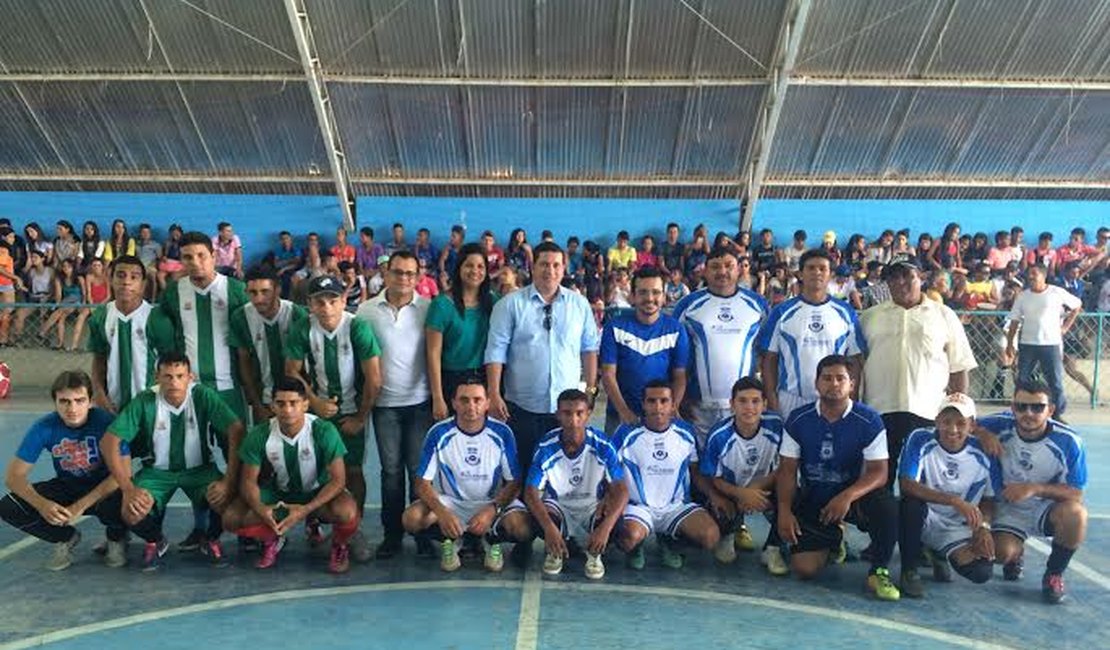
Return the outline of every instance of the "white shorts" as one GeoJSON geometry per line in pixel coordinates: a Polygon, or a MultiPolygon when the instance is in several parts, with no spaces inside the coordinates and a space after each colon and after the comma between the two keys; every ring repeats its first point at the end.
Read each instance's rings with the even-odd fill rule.
{"type": "Polygon", "coordinates": [[[677,538],[680,525],[688,517],[698,511],[705,511],[702,507],[694,503],[681,503],[673,504],[660,508],[651,508],[647,506],[629,503],[625,509],[623,519],[635,521],[644,526],[650,534],[666,535],[672,538],[677,538]]]}
{"type": "Polygon", "coordinates": [[[692,408],[695,432],[699,452],[704,449],[709,432],[716,423],[723,419],[732,415],[731,409],[726,401],[722,404],[711,400],[696,402],[692,408]]]}
{"type": "Polygon", "coordinates": [[[778,391],[779,409],[778,411],[784,421],[787,419],[792,411],[812,403],[815,401],[792,393],[782,391],[778,391]]]}
{"type": "MultiPolygon", "coordinates": [[[[483,508],[491,504],[493,500],[477,501],[465,501],[445,495],[439,495],[439,499],[447,509],[458,517],[464,528],[471,519],[483,508]]],[[[514,499],[494,521],[490,528],[490,532],[496,530],[503,517],[511,511],[525,508],[524,504],[518,499],[514,499]]]]}
{"type": "Polygon", "coordinates": [[[599,504],[595,503],[584,507],[571,507],[551,499],[544,499],[543,504],[554,517],[559,520],[561,533],[565,539],[575,539],[582,542],[586,540],[594,528],[596,511],[599,504]]]}
{"type": "Polygon", "coordinates": [[[972,543],[972,532],[968,525],[963,522],[956,524],[935,514],[932,510],[928,511],[921,533],[921,539],[924,546],[941,554],[947,559],[951,553],[963,546],[972,543]]]}
{"type": "Polygon", "coordinates": [[[1024,540],[1031,536],[1051,537],[1052,533],[1049,521],[1049,515],[1056,502],[1045,499],[1031,499],[1026,502],[1015,504],[1007,502],[998,502],[992,526],[992,530],[1010,533],[1024,540]]]}

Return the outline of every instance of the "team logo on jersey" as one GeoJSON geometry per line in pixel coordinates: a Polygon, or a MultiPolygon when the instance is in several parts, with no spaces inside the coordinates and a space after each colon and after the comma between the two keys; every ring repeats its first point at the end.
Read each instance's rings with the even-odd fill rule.
{"type": "Polygon", "coordinates": [[[145,338],[145,331],[141,328],[136,328],[132,334],[135,338],[141,340],[145,338]]]}
{"type": "Polygon", "coordinates": [[[955,481],[959,479],[959,464],[953,461],[947,461],[944,475],[947,479],[955,481]]]}
{"type": "Polygon", "coordinates": [[[816,312],[811,315],[811,320],[807,327],[811,332],[815,333],[823,331],[824,327],[823,321],[820,313],[816,312]]]}
{"type": "Polygon", "coordinates": [[[255,341],[259,343],[263,342],[263,336],[261,332],[255,334],[255,341]]]}
{"type": "Polygon", "coordinates": [[[581,469],[576,466],[572,470],[572,474],[569,479],[570,484],[576,487],[581,484],[582,480],[581,469]]]}
{"type": "Polygon", "coordinates": [[[115,325],[112,325],[107,331],[107,338],[110,339],[114,339],[116,336],[116,329],[115,325]]]}
{"type": "Polygon", "coordinates": [[[1019,450],[1018,459],[1018,463],[1021,468],[1026,471],[1032,471],[1033,467],[1032,458],[1032,453],[1027,449],[1023,448],[1019,450]]]}
{"type": "Polygon", "coordinates": [[[308,447],[302,447],[299,452],[299,456],[302,460],[306,460],[312,457],[312,449],[308,447]]]}
{"type": "Polygon", "coordinates": [[[272,464],[277,464],[280,460],[281,454],[276,451],[268,453],[268,458],[272,464]]]}
{"type": "Polygon", "coordinates": [[[220,298],[216,298],[213,302],[216,307],[222,309],[226,307],[226,304],[224,300],[220,298]]]}
{"type": "Polygon", "coordinates": [[[653,458],[660,461],[665,460],[669,455],[667,451],[664,447],[657,447],[654,451],[652,455],[653,458]]]}
{"type": "Polygon", "coordinates": [[[191,301],[187,301],[182,304],[182,310],[187,311],[191,311],[193,308],[193,304],[191,301]]]}
{"type": "Polygon", "coordinates": [[[476,466],[480,463],[480,459],[477,447],[467,447],[464,458],[464,462],[472,466],[476,466]]]}
{"type": "Polygon", "coordinates": [[[822,443],[820,451],[820,458],[827,461],[832,459],[834,455],[834,447],[831,439],[825,439],[822,443]]]}
{"type": "Polygon", "coordinates": [[[749,447],[746,451],[745,462],[746,460],[747,465],[752,466],[756,465],[759,459],[759,452],[757,448],[753,447],[749,447]]]}
{"type": "Polygon", "coordinates": [[[730,322],[734,320],[734,316],[732,315],[730,306],[726,305],[722,305],[718,313],[717,317],[719,321],[726,322],[730,322]]]}
{"type": "Polygon", "coordinates": [[[340,347],[341,352],[345,355],[349,354],[351,350],[351,346],[349,344],[345,343],[340,347]]]}

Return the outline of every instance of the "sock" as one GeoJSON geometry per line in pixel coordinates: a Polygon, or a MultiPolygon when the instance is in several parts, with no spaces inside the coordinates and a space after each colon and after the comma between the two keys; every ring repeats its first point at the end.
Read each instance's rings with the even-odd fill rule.
{"type": "Polygon", "coordinates": [[[359,518],[355,518],[346,523],[335,523],[332,527],[332,543],[336,546],[341,546],[347,544],[350,539],[358,530],[360,522],[359,518]]]}
{"type": "Polygon", "coordinates": [[[208,523],[208,519],[209,509],[204,506],[194,506],[193,510],[194,520],[193,530],[203,531],[206,530],[208,523]]]}
{"type": "Polygon", "coordinates": [[[257,525],[245,526],[235,531],[238,536],[255,539],[265,542],[271,542],[277,537],[273,530],[268,526],[263,524],[255,524],[257,525]]]}
{"type": "Polygon", "coordinates": [[[1052,545],[1051,553],[1048,559],[1046,568],[1048,573],[1057,574],[1062,574],[1066,569],[1076,549],[1070,549],[1054,542],[1052,545]]]}
{"type": "Polygon", "coordinates": [[[213,510],[207,510],[208,517],[207,522],[206,536],[209,541],[218,541],[223,531],[222,518],[220,515],[213,510]]]}

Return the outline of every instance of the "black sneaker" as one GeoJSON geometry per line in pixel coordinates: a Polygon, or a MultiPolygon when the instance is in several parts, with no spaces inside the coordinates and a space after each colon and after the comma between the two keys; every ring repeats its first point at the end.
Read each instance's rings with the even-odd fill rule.
{"type": "Polygon", "coordinates": [[[917,571],[911,570],[902,572],[900,576],[900,581],[899,588],[902,594],[910,598],[922,598],[924,595],[924,585],[917,571]]]}
{"type": "Polygon", "coordinates": [[[1006,581],[1019,581],[1023,576],[1023,561],[1020,559],[1014,562],[1003,564],[1003,579],[1006,581]]]}
{"type": "Polygon", "coordinates": [[[386,560],[391,559],[402,552],[403,545],[401,537],[386,536],[380,544],[375,548],[374,556],[376,560],[386,560]]]}
{"type": "Polygon", "coordinates": [[[178,543],[176,547],[178,552],[194,552],[200,549],[203,543],[207,542],[205,531],[200,529],[193,529],[185,540],[178,543]]]}
{"type": "Polygon", "coordinates": [[[1062,574],[1046,572],[1042,579],[1042,595],[1045,601],[1050,604],[1059,604],[1066,598],[1066,593],[1062,574]]]}

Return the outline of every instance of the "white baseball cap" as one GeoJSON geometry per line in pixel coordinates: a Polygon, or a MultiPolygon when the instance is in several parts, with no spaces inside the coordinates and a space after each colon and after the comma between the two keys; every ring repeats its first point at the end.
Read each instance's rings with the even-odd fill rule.
{"type": "Polygon", "coordinates": [[[954,408],[963,416],[969,418],[976,418],[976,409],[974,401],[968,395],[958,392],[954,392],[945,396],[938,409],[938,415],[945,410],[949,408],[954,408]]]}

